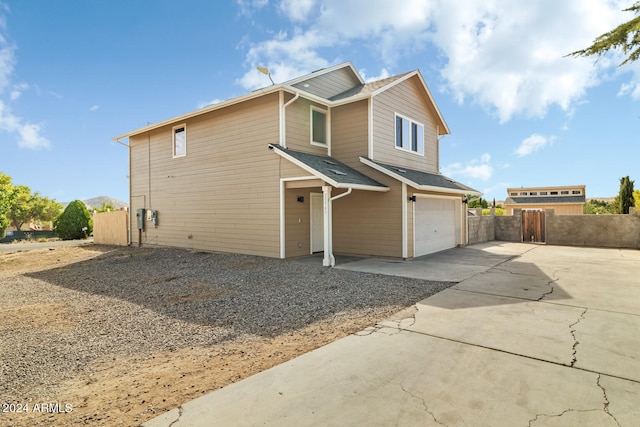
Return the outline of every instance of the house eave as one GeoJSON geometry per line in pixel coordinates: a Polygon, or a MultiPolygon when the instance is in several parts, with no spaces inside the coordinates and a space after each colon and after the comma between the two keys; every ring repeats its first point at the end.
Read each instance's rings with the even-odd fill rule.
{"type": "Polygon", "coordinates": [[[406,177],[389,170],[364,157],[359,157],[360,161],[364,164],[373,168],[380,172],[389,176],[417,190],[451,194],[480,196],[482,193],[472,189],[458,189],[441,187],[421,184],[415,182],[406,177]]]}
{"type": "Polygon", "coordinates": [[[277,153],[277,154],[286,159],[307,172],[336,188],[343,189],[347,189],[351,188],[355,190],[361,190],[379,192],[386,192],[390,191],[390,188],[385,186],[378,186],[353,183],[349,183],[339,182],[290,155],[281,149],[277,149],[272,143],[268,147],[277,153]]]}
{"type": "Polygon", "coordinates": [[[194,117],[227,107],[250,100],[257,98],[283,90],[295,93],[298,89],[282,84],[274,85],[259,89],[238,97],[232,98],[222,102],[214,104],[177,116],[155,123],[149,125],[118,136],[111,139],[118,142],[118,140],[147,132],[176,123],[182,122],[194,117]]]}

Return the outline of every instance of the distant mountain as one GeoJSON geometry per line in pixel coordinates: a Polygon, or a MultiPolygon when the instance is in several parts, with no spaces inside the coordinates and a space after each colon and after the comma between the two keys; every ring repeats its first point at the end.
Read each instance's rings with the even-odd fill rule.
{"type": "Polygon", "coordinates": [[[106,196],[95,197],[90,199],[82,200],[87,205],[88,209],[99,208],[103,205],[101,204],[104,203],[114,205],[115,209],[126,208],[128,207],[128,203],[106,196]]]}

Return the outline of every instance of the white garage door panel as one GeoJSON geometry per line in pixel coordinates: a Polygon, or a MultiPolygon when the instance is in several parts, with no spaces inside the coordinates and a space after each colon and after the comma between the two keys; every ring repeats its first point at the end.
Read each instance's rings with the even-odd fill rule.
{"type": "Polygon", "coordinates": [[[419,256],[455,247],[456,243],[455,210],[455,201],[447,199],[427,198],[418,198],[415,203],[415,256],[419,256]]]}

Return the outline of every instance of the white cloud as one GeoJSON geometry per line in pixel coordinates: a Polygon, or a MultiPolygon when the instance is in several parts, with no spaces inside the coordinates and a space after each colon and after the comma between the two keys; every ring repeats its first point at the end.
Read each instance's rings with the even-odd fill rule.
{"type": "Polygon", "coordinates": [[[10,93],[10,98],[12,101],[17,99],[21,96],[22,92],[28,89],[29,89],[29,85],[25,83],[19,83],[21,84],[14,85],[10,93]]]}
{"type": "Polygon", "coordinates": [[[594,65],[593,59],[565,57],[568,53],[586,47],[598,36],[630,18],[629,13],[620,11],[629,5],[626,0],[569,0],[561,2],[546,0],[524,3],[518,0],[487,0],[479,3],[466,0],[407,0],[398,8],[396,0],[371,0],[364,9],[361,3],[341,0],[305,1],[282,0],[278,5],[294,26],[293,30],[280,32],[271,39],[255,42],[247,53],[246,64],[249,70],[238,82],[249,90],[270,84],[253,69],[258,65],[269,66],[276,83],[350,58],[326,57],[331,48],[352,45],[376,53],[379,64],[388,72],[392,70],[399,58],[419,58],[429,46],[435,46],[442,56],[427,59],[429,65],[439,71],[447,89],[459,103],[471,102],[482,106],[504,123],[515,116],[543,117],[551,106],[556,105],[569,114],[590,87],[598,85],[608,74],[633,71],[631,80],[620,92],[640,98],[640,68],[616,71],[617,57],[603,57],[594,65]]]}
{"type": "Polygon", "coordinates": [[[280,11],[286,16],[293,21],[303,21],[307,18],[311,11],[315,3],[315,0],[281,0],[279,7],[280,11]]]}
{"type": "MultiPolygon", "coordinates": [[[[50,147],[50,141],[41,135],[42,125],[31,123],[13,114],[10,108],[6,105],[4,101],[0,100],[0,130],[17,135],[18,146],[21,148],[37,150],[50,147]]],[[[13,74],[16,61],[15,56],[15,46],[7,42],[4,36],[0,33],[0,96],[10,87],[9,98],[12,101],[17,100],[21,95],[23,91],[29,88],[29,84],[21,83],[11,86],[11,78],[13,74]]],[[[6,18],[1,12],[9,13],[10,9],[5,3],[0,2],[0,30],[6,30],[6,18]]]]}
{"type": "Polygon", "coordinates": [[[22,118],[13,115],[9,109],[0,100],[0,129],[10,133],[15,133],[18,137],[18,145],[20,148],[33,149],[41,149],[50,147],[50,141],[41,135],[42,126],[38,124],[28,123],[24,123],[22,118]]]}
{"type": "Polygon", "coordinates": [[[465,164],[458,162],[449,165],[442,168],[442,174],[454,178],[459,177],[463,178],[478,179],[483,181],[487,181],[493,176],[493,167],[490,165],[491,157],[487,152],[486,154],[481,155],[479,159],[474,159],[465,164]]]}
{"type": "Polygon", "coordinates": [[[224,101],[220,99],[212,99],[212,100],[204,102],[200,102],[197,107],[198,109],[206,107],[210,105],[216,104],[224,101]]]}
{"type": "Polygon", "coordinates": [[[523,140],[515,152],[520,157],[524,157],[534,153],[544,148],[548,145],[552,145],[552,144],[556,139],[555,135],[548,137],[535,133],[529,137],[523,140]]]}
{"type": "Polygon", "coordinates": [[[99,109],[99,105],[94,105],[90,107],[89,110],[89,111],[93,112],[98,110],[99,109]]]}
{"type": "Polygon", "coordinates": [[[241,14],[246,15],[251,15],[254,11],[262,8],[268,5],[268,0],[236,0],[236,4],[239,6],[241,14]]]}

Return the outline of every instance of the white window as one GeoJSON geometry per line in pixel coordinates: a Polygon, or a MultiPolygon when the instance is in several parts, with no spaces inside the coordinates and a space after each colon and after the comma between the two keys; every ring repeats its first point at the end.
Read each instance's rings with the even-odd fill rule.
{"type": "Polygon", "coordinates": [[[402,116],[396,114],[395,119],[395,144],[396,148],[405,150],[419,154],[424,156],[424,126],[421,124],[402,116]]]}
{"type": "Polygon", "coordinates": [[[327,111],[320,109],[316,107],[312,106],[311,109],[311,144],[327,145],[328,125],[327,115],[327,111]]]}
{"type": "Polygon", "coordinates": [[[186,125],[174,126],[172,130],[173,157],[179,157],[186,156],[186,125]]]}

